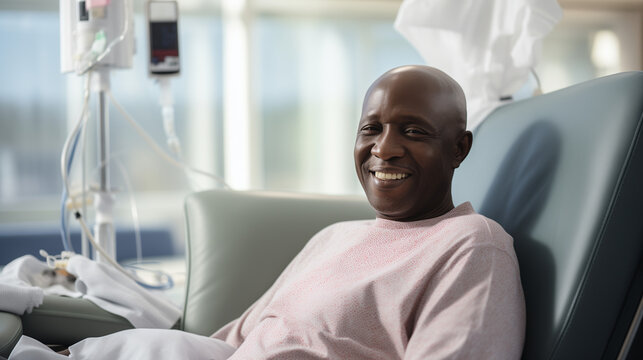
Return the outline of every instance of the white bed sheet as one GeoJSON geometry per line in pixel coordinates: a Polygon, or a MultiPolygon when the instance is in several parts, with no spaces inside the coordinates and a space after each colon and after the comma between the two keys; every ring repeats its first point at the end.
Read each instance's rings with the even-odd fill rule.
{"type": "Polygon", "coordinates": [[[88,338],[69,347],[70,355],[66,356],[54,352],[45,345],[34,339],[23,335],[10,355],[8,360],[31,360],[35,359],[50,360],[88,359],[97,360],[124,360],[135,359],[139,360],[190,359],[224,360],[231,356],[236,349],[221,340],[177,330],[155,329],[132,329],[122,331],[102,337],[88,338]]]}

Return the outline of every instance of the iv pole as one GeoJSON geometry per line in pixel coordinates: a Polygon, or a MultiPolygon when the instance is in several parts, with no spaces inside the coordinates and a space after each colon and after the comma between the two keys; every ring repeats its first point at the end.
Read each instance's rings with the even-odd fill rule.
{"type": "MultiPolygon", "coordinates": [[[[105,69],[101,69],[95,73],[94,84],[98,93],[98,106],[99,122],[98,127],[99,161],[100,179],[99,188],[95,196],[95,204],[96,208],[94,232],[97,241],[112,259],[116,259],[116,247],[113,214],[114,195],[113,195],[110,183],[109,158],[110,149],[109,136],[109,120],[108,107],[106,101],[106,92],[109,88],[109,70],[105,69]]],[[[99,262],[104,261],[103,255],[98,252],[94,249],[94,259],[99,262]]]]}
{"type": "MultiPolygon", "coordinates": [[[[95,220],[94,235],[97,242],[109,257],[115,260],[116,250],[113,209],[115,201],[110,182],[109,160],[109,119],[107,97],[110,86],[109,75],[110,68],[131,68],[134,50],[133,29],[133,7],[132,0],[113,0],[109,1],[89,0],[60,0],[61,58],[61,73],[74,72],[79,75],[83,75],[90,71],[92,92],[98,93],[98,165],[100,173],[98,188],[94,195],[95,220]]],[[[108,260],[94,248],[94,259],[100,262],[108,260]]],[[[83,252],[87,250],[87,245],[83,244],[83,252]]]]}

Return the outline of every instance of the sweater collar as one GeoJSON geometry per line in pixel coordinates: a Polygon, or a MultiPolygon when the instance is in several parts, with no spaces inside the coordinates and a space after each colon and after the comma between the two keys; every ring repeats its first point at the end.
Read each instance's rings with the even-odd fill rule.
{"type": "Polygon", "coordinates": [[[470,202],[464,202],[443,215],[437,217],[408,222],[397,221],[380,218],[376,218],[374,224],[376,227],[388,229],[408,229],[432,226],[446,219],[453,218],[458,216],[467,215],[475,213],[474,209],[470,202]]]}

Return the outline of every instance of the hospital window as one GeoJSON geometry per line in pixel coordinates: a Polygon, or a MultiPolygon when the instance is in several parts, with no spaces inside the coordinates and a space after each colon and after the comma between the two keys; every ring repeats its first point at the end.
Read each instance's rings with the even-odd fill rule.
{"type": "Polygon", "coordinates": [[[327,18],[300,19],[291,17],[261,16],[257,25],[259,56],[258,72],[262,134],[262,186],[267,188],[341,194],[360,193],[353,162],[353,147],[363,96],[371,82],[388,69],[404,64],[421,63],[422,59],[391,27],[391,19],[327,18]],[[273,39],[279,39],[277,45],[273,39]]]}
{"type": "MultiPolygon", "coordinates": [[[[352,148],[362,100],[368,85],[385,70],[398,65],[423,62],[415,50],[392,28],[399,0],[255,0],[236,23],[226,16],[225,1],[179,1],[181,12],[179,27],[183,66],[181,75],[172,81],[176,105],[177,132],[183,143],[186,161],[196,167],[217,173],[239,188],[316,192],[334,194],[357,194],[361,192],[353,169],[352,148]],[[238,25],[245,31],[247,66],[236,70],[226,57],[236,50],[225,45],[226,37],[238,25]],[[232,110],[226,83],[247,79],[245,88],[235,89],[248,108],[232,110]],[[243,127],[225,111],[242,110],[249,120],[243,127]],[[241,129],[242,133],[229,135],[229,130],[241,129]]],[[[44,0],[7,0],[0,2],[0,111],[0,233],[9,227],[48,224],[52,229],[57,222],[61,183],[59,170],[61,145],[80,113],[83,82],[74,75],[60,73],[57,1],[44,0]]],[[[537,69],[545,92],[614,72],[641,69],[642,6],[633,0],[626,8],[615,6],[591,7],[592,1],[562,1],[565,17],[544,42],[541,62],[537,69]]],[[[155,156],[113,108],[109,109],[115,182],[120,191],[116,225],[131,226],[127,188],[121,168],[126,171],[144,225],[170,223],[177,242],[182,242],[182,199],[191,189],[184,175],[155,156]]],[[[113,71],[111,81],[114,96],[160,144],[165,143],[157,100],[158,90],[145,69],[145,33],[141,2],[135,2],[137,51],[132,69],[113,71]]],[[[202,187],[212,184],[201,178],[196,184],[202,187]]],[[[87,156],[91,164],[96,155],[90,152],[87,156]]]]}

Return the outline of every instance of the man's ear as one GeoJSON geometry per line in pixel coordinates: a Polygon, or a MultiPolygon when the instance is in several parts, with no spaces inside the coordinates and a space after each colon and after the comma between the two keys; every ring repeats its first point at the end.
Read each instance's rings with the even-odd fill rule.
{"type": "Polygon", "coordinates": [[[452,163],[454,169],[459,167],[462,162],[467,156],[470,150],[472,145],[473,137],[471,131],[465,131],[460,134],[456,140],[455,147],[455,152],[453,160],[453,165],[452,163]]]}

